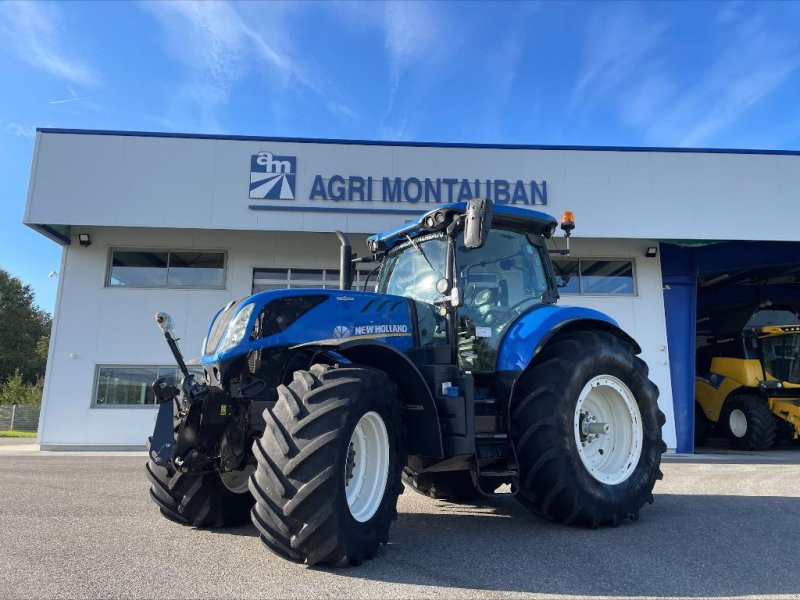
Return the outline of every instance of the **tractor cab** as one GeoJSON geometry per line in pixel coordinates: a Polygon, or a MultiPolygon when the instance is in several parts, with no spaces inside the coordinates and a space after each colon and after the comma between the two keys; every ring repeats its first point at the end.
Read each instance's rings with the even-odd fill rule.
{"type": "Polygon", "coordinates": [[[743,334],[746,343],[751,349],[756,358],[760,358],[764,371],[765,380],[773,379],[785,383],[796,385],[800,385],[800,319],[795,312],[783,310],[763,310],[755,313],[748,323],[743,334]]]}
{"type": "Polygon", "coordinates": [[[390,233],[370,238],[370,246],[382,262],[376,292],[412,298],[416,306],[420,336],[425,344],[450,345],[457,349],[456,361],[463,368],[475,371],[493,371],[499,343],[508,328],[518,316],[537,305],[554,303],[558,299],[551,263],[543,241],[555,231],[556,221],[546,214],[503,206],[496,207],[477,201],[474,208],[463,203],[444,206],[423,216],[420,220],[390,233]],[[470,223],[475,223],[476,232],[470,229],[470,223]]]}

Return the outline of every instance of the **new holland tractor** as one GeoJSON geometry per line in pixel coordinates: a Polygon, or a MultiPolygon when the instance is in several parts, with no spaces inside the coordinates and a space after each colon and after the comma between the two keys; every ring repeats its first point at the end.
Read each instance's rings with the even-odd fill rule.
{"type": "MultiPolygon", "coordinates": [[[[743,328],[739,327],[737,331],[730,331],[730,326],[736,323],[735,317],[723,320],[720,327],[703,326],[714,334],[705,338],[697,350],[695,394],[695,444],[702,445],[711,430],[727,435],[735,447],[746,450],[766,450],[772,446],[780,433],[793,440],[800,439],[800,319],[794,310],[756,310],[743,328]]],[[[714,319],[708,318],[705,323],[717,323],[714,319]]]]}
{"type": "MultiPolygon", "coordinates": [[[[546,214],[476,199],[465,203],[442,205],[396,230],[368,238],[370,256],[356,259],[342,233],[340,290],[294,289],[265,291],[227,304],[213,319],[204,344],[203,377],[190,375],[170,331],[172,319],[162,312],[156,318],[184,375],[178,389],[159,379],[152,385],[160,404],[154,434],[149,440],[151,497],[168,519],[200,528],[254,523],[265,546],[283,558],[308,565],[346,566],[371,558],[387,539],[402,485],[435,498],[462,502],[508,492],[536,514],[560,523],[592,527],[637,519],[644,504],[650,502],[665,446],[660,435],[664,420],[638,344],[607,315],[583,308],[560,307],[552,264],[545,243],[559,223],[546,214]],[[377,292],[350,290],[354,262],[377,262],[377,292]]],[[[569,218],[561,224],[568,237],[575,225],[569,218]]]]}

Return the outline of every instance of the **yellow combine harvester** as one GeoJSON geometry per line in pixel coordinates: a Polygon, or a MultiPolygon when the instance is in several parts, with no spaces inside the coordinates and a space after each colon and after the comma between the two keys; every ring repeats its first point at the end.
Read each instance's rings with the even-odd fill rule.
{"type": "Polygon", "coordinates": [[[778,434],[785,431],[792,439],[800,439],[800,320],[795,313],[781,310],[762,310],[755,313],[740,334],[726,338],[708,337],[698,344],[697,361],[695,438],[699,445],[710,428],[715,428],[729,436],[736,447],[751,450],[765,450],[772,446],[778,434]]]}

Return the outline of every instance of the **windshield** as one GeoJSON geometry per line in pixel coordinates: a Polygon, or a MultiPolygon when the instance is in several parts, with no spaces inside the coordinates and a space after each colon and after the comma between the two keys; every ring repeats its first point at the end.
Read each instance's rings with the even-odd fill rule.
{"type": "Polygon", "coordinates": [[[541,303],[542,297],[549,288],[549,283],[542,249],[532,244],[524,233],[494,229],[483,247],[476,249],[467,249],[460,240],[457,249],[457,257],[460,285],[464,290],[464,305],[461,313],[477,325],[500,326],[512,318],[511,310],[517,315],[529,306],[541,303]]]}
{"type": "Polygon", "coordinates": [[[779,335],[761,339],[761,345],[764,370],[778,380],[796,384],[800,384],[800,335],[779,335]]]}
{"type": "Polygon", "coordinates": [[[455,250],[459,276],[459,286],[464,290],[463,305],[459,311],[459,356],[463,367],[478,370],[494,370],[498,346],[508,325],[527,309],[542,302],[545,294],[551,287],[543,247],[532,243],[524,233],[509,230],[493,229],[483,247],[476,249],[468,249],[460,236],[455,250]]]}
{"type": "Polygon", "coordinates": [[[444,234],[437,233],[410,240],[392,249],[384,260],[378,291],[384,293],[408,297],[431,304],[440,299],[442,295],[436,291],[436,282],[444,276],[446,260],[447,240],[444,234]]]}

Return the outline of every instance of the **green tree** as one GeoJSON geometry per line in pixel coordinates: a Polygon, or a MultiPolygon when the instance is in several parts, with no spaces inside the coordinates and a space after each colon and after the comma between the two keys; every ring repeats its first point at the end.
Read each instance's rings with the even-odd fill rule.
{"type": "Polygon", "coordinates": [[[18,368],[5,382],[0,385],[0,405],[20,404],[21,405],[41,405],[43,386],[43,380],[39,377],[36,382],[32,384],[25,383],[18,368]]]}
{"type": "Polygon", "coordinates": [[[0,268],[0,382],[9,381],[18,371],[21,378],[21,383],[34,384],[44,375],[47,356],[47,350],[51,324],[51,316],[34,304],[34,294],[30,286],[23,284],[21,280],[0,268]]]}

